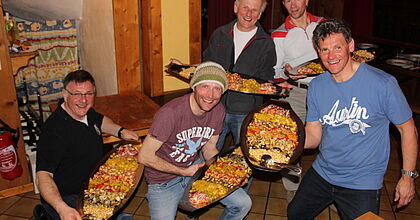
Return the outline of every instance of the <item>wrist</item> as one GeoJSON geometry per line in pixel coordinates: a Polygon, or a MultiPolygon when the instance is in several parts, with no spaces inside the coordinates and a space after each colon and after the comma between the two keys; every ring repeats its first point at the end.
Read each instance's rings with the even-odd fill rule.
{"type": "Polygon", "coordinates": [[[117,135],[117,136],[119,139],[123,139],[122,136],[122,131],[126,128],[122,127],[118,130],[117,135]]]}
{"type": "Polygon", "coordinates": [[[414,180],[416,178],[419,176],[418,172],[415,170],[411,171],[407,171],[403,169],[401,169],[402,177],[406,177],[414,180]]]}
{"type": "Polygon", "coordinates": [[[403,182],[408,182],[406,183],[410,182],[414,182],[415,179],[414,179],[409,176],[405,174],[402,174],[401,179],[399,179],[403,182]]]}

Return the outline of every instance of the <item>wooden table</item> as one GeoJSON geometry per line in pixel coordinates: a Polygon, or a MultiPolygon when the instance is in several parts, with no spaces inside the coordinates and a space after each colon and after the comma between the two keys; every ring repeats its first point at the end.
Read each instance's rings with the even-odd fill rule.
{"type": "MultiPolygon", "coordinates": [[[[135,131],[139,136],[143,136],[147,135],[148,131],[152,124],[153,117],[154,115],[160,107],[148,97],[144,94],[138,91],[114,95],[98,97],[95,98],[94,109],[98,112],[108,117],[118,124],[128,129],[135,131]]],[[[103,138],[104,143],[110,143],[120,141],[120,139],[114,136],[104,135],[103,138]]],[[[53,112],[56,108],[57,104],[51,104],[50,108],[53,112]]]]}
{"type": "Polygon", "coordinates": [[[363,42],[372,43],[378,45],[378,48],[372,48],[373,51],[377,52],[377,57],[371,62],[369,64],[378,68],[390,74],[394,75],[397,79],[401,88],[402,89],[413,112],[420,115],[420,100],[418,97],[420,94],[420,70],[416,69],[407,69],[387,64],[386,61],[387,59],[396,58],[398,51],[403,51],[402,54],[420,54],[420,45],[416,44],[384,39],[368,36],[359,36],[355,35],[356,43],[363,42]]]}
{"type": "MultiPolygon", "coordinates": [[[[101,114],[105,115],[111,119],[116,123],[128,129],[136,131],[139,136],[143,136],[147,135],[148,131],[152,124],[153,117],[154,115],[160,107],[148,97],[144,94],[140,92],[130,92],[130,93],[107,96],[97,97],[95,100],[94,109],[101,114]]],[[[108,143],[113,142],[121,140],[113,136],[104,136],[104,143],[108,143]]]]}

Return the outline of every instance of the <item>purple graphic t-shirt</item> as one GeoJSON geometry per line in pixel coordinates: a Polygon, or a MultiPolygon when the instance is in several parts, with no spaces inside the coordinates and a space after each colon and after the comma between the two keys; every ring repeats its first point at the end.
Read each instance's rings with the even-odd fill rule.
{"type": "MultiPolygon", "coordinates": [[[[156,137],[159,141],[164,142],[155,155],[179,167],[189,167],[198,157],[198,152],[209,140],[214,135],[219,135],[221,131],[223,123],[225,111],[223,105],[219,103],[210,111],[201,116],[194,115],[190,107],[190,94],[177,98],[164,105],[155,115],[151,129],[149,130],[149,134],[156,137]]],[[[149,167],[145,167],[145,173],[146,181],[150,184],[164,183],[176,177],[176,175],[162,172],[149,167]]]]}

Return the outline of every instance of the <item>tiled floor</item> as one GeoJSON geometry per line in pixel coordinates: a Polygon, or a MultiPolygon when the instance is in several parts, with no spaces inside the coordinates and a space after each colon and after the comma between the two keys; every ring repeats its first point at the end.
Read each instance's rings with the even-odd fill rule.
{"type": "MultiPolygon", "coordinates": [[[[254,173],[255,177],[250,190],[250,194],[253,201],[253,206],[247,220],[277,220],[286,219],[286,210],[287,204],[285,191],[281,181],[276,174],[270,173],[254,173]]],[[[385,183],[382,192],[380,216],[387,220],[420,220],[420,178],[416,180],[416,189],[417,193],[411,204],[406,208],[396,211],[393,205],[393,192],[400,175],[401,159],[401,153],[399,149],[399,137],[397,137],[395,129],[391,129],[391,140],[392,144],[390,161],[387,172],[385,176],[385,183]]],[[[39,195],[30,192],[0,200],[0,220],[9,220],[32,219],[32,210],[35,205],[39,203],[39,195]]],[[[144,196],[147,189],[144,180],[138,189],[136,194],[123,212],[134,214],[135,219],[149,219],[147,201],[144,196]]],[[[210,220],[217,219],[223,210],[221,205],[217,205],[198,219],[203,220],[210,220]]],[[[316,155],[316,151],[308,152],[306,150],[302,158],[301,164],[305,172],[311,164],[316,155]]],[[[327,207],[316,219],[321,220],[334,220],[339,219],[338,214],[327,207]]],[[[416,121],[418,130],[420,130],[420,116],[416,115],[416,121]]],[[[184,219],[184,214],[179,212],[177,219],[184,219]]],[[[417,168],[420,172],[420,161],[418,158],[417,168]]]]}

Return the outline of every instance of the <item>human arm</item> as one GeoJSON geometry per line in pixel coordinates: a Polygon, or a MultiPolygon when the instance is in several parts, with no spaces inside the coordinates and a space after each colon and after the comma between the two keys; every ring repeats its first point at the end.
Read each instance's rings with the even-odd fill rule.
{"type": "MultiPolygon", "coordinates": [[[[412,171],[416,169],[416,163],[418,151],[418,135],[414,120],[411,118],[406,122],[396,126],[401,135],[401,141],[403,164],[403,169],[407,171],[412,171]]],[[[398,183],[395,190],[395,196],[394,201],[398,202],[397,209],[408,204],[409,204],[414,197],[415,191],[414,179],[407,175],[403,174],[398,183]]]]}
{"type": "Polygon", "coordinates": [[[322,135],[322,127],[321,122],[317,121],[307,121],[306,123],[305,130],[306,136],[305,140],[305,144],[304,148],[307,149],[311,149],[315,148],[320,144],[322,135]]]}
{"type": "Polygon", "coordinates": [[[276,53],[275,46],[273,42],[270,38],[267,38],[260,47],[257,47],[256,50],[261,50],[259,51],[255,51],[258,53],[254,54],[249,54],[248,52],[248,56],[257,56],[255,65],[256,67],[255,71],[254,76],[260,79],[267,80],[273,80],[275,75],[275,70],[274,68],[276,64],[276,53]]]}
{"type": "Polygon", "coordinates": [[[182,176],[191,176],[195,174],[198,169],[204,165],[204,163],[194,164],[186,168],[179,167],[164,160],[156,155],[156,153],[162,145],[164,143],[160,141],[155,137],[149,134],[145,139],[138,155],[138,161],[146,166],[150,167],[163,172],[170,173],[182,176]]]}
{"type": "Polygon", "coordinates": [[[286,79],[288,78],[284,73],[285,64],[284,61],[285,55],[283,46],[284,40],[284,38],[279,35],[281,33],[276,31],[274,32],[273,32],[271,36],[275,45],[276,59],[276,63],[274,68],[275,70],[275,76],[276,80],[278,78],[286,79]]]}
{"type": "MultiPolygon", "coordinates": [[[[118,132],[121,127],[121,126],[115,123],[109,118],[105,116],[104,116],[101,127],[101,130],[105,133],[118,137],[118,132]]],[[[121,132],[121,137],[125,140],[138,140],[139,138],[137,134],[133,131],[126,129],[122,129],[121,132]]]]}
{"type": "Polygon", "coordinates": [[[220,30],[218,29],[216,29],[210,37],[207,47],[203,52],[202,60],[205,61],[215,61],[217,55],[217,51],[218,47],[217,48],[218,43],[220,40],[218,36],[220,36],[220,30]]]}
{"type": "Polygon", "coordinates": [[[67,205],[63,200],[58,190],[58,188],[53,179],[53,174],[49,172],[45,171],[38,171],[36,174],[36,183],[43,199],[54,208],[59,215],[60,219],[67,220],[78,219],[76,220],[82,219],[79,213],[73,208],[67,205]]]}
{"type": "Polygon", "coordinates": [[[202,149],[203,154],[206,161],[210,159],[214,156],[219,153],[216,146],[219,136],[220,135],[215,135],[217,136],[212,136],[206,144],[202,149]]]}
{"type": "Polygon", "coordinates": [[[184,65],[184,63],[183,63],[179,60],[175,58],[170,58],[169,62],[170,60],[170,63],[173,63],[179,65],[184,65]]]}

